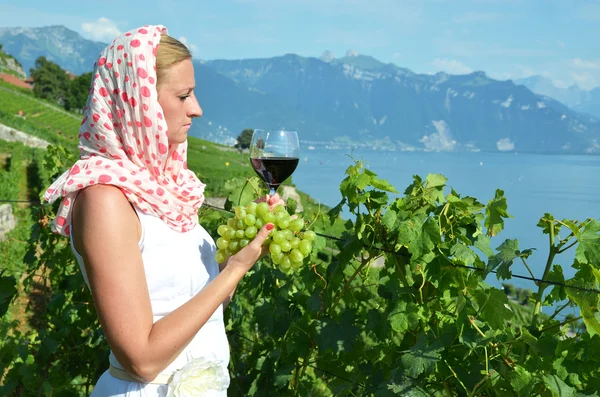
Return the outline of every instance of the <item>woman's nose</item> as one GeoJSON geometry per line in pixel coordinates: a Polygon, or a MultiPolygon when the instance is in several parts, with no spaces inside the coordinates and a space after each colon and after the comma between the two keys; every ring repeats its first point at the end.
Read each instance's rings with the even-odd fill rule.
{"type": "Polygon", "coordinates": [[[201,117],[203,112],[195,96],[194,95],[193,100],[190,104],[190,108],[188,110],[188,117],[192,118],[195,117],[201,117]]]}

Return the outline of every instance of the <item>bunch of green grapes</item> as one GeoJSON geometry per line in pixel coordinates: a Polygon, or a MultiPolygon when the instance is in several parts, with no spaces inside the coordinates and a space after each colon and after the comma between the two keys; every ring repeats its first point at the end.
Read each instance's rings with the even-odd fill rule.
{"type": "Polygon", "coordinates": [[[303,231],[305,224],[303,218],[296,216],[290,216],[283,205],[276,205],[272,211],[266,202],[257,203],[252,202],[245,206],[234,207],[235,217],[228,220],[226,224],[220,225],[217,231],[220,237],[216,241],[217,248],[216,259],[218,263],[223,263],[227,257],[236,253],[241,249],[249,244],[263,226],[268,223],[272,223],[274,227],[263,245],[268,246],[272,262],[280,267],[282,271],[287,272],[302,266],[304,259],[311,253],[316,234],[309,230],[303,231]]]}

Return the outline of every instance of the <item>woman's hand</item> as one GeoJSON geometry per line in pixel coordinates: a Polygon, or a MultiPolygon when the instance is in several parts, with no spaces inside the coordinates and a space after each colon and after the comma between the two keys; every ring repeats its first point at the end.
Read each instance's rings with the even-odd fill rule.
{"type": "Polygon", "coordinates": [[[275,206],[280,205],[285,205],[286,204],[277,193],[275,195],[271,196],[268,194],[254,201],[257,203],[263,202],[267,202],[269,204],[271,211],[275,206]]]}
{"type": "Polygon", "coordinates": [[[269,249],[268,246],[263,246],[264,241],[266,240],[274,226],[272,223],[266,223],[259,231],[254,239],[249,244],[227,260],[227,267],[233,266],[238,267],[246,271],[250,270],[255,263],[266,254],[267,254],[269,249]]]}

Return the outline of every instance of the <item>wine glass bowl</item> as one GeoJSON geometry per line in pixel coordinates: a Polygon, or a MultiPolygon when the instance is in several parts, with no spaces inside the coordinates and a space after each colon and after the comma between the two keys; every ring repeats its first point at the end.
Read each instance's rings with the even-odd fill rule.
{"type": "Polygon", "coordinates": [[[270,195],[274,195],[277,189],[286,179],[290,177],[297,167],[299,160],[299,142],[297,132],[280,129],[255,129],[252,138],[250,146],[250,156],[251,164],[257,175],[263,179],[269,188],[270,195]]]}

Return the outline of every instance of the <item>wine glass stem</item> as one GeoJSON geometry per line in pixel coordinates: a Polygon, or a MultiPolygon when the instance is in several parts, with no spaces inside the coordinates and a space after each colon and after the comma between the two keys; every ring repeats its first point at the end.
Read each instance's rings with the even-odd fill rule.
{"type": "Polygon", "coordinates": [[[275,195],[276,193],[276,188],[271,186],[269,187],[270,191],[269,194],[271,197],[275,195]]]}

